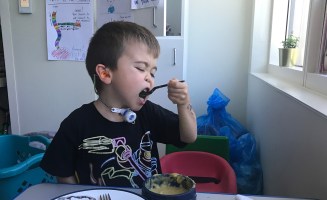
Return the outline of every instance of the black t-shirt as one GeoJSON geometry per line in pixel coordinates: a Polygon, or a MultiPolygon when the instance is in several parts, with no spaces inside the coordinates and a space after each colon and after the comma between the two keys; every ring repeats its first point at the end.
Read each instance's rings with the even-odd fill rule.
{"type": "Polygon", "coordinates": [[[50,174],[61,177],[66,177],[76,175],[80,184],[89,184],[113,186],[134,187],[138,188],[141,187],[145,179],[157,173],[161,173],[160,162],[157,147],[157,142],[183,147],[184,143],[180,141],[179,124],[178,115],[159,106],[149,101],[147,101],[140,111],[136,112],[137,116],[135,123],[121,122],[112,122],[104,118],[96,109],[93,102],[84,105],[72,112],[61,124],[59,129],[48,148],[41,163],[41,167],[50,174]]]}

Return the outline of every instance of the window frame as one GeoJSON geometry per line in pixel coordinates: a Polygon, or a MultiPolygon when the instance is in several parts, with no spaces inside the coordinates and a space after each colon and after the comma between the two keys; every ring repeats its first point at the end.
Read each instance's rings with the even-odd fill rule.
{"type": "Polygon", "coordinates": [[[267,72],[272,75],[278,78],[291,83],[295,84],[323,95],[327,95],[327,75],[323,74],[319,74],[317,70],[318,68],[321,51],[320,42],[321,44],[322,33],[325,17],[325,8],[326,0],[310,0],[310,4],[308,20],[307,31],[307,35],[305,43],[306,47],[304,53],[303,70],[296,67],[279,67],[277,62],[278,62],[278,49],[276,41],[280,40],[281,37],[284,37],[280,34],[285,34],[285,28],[282,30],[276,31],[276,20],[279,21],[284,15],[284,21],[285,21],[287,12],[287,8],[284,10],[278,10],[278,15],[274,8],[276,0],[272,0],[271,11],[271,20],[270,41],[268,63],[272,63],[267,65],[267,72]],[[270,61],[275,60],[272,62],[270,61]]]}

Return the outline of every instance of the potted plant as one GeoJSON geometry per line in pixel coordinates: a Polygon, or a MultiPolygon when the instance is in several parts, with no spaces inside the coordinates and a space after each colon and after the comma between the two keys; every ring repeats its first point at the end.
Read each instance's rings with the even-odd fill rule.
{"type": "Polygon", "coordinates": [[[283,47],[281,48],[279,48],[279,66],[294,66],[297,58],[297,50],[299,39],[299,37],[293,36],[295,35],[291,34],[281,42],[283,47]]]}

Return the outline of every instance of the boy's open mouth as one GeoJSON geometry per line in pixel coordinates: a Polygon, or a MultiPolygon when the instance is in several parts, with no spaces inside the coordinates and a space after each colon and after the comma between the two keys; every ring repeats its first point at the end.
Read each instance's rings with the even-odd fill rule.
{"type": "Polygon", "coordinates": [[[150,93],[148,88],[147,88],[143,90],[139,93],[139,97],[144,98],[145,98],[149,95],[152,93],[150,93]]]}

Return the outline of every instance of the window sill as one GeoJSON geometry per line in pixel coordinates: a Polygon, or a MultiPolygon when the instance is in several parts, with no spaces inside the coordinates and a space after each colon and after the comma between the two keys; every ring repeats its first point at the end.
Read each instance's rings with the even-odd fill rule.
{"type": "Polygon", "coordinates": [[[324,95],[304,87],[299,85],[299,84],[288,82],[268,73],[250,73],[254,76],[260,79],[270,85],[286,94],[307,106],[309,108],[315,111],[320,114],[324,117],[327,118],[327,96],[324,95]]]}

